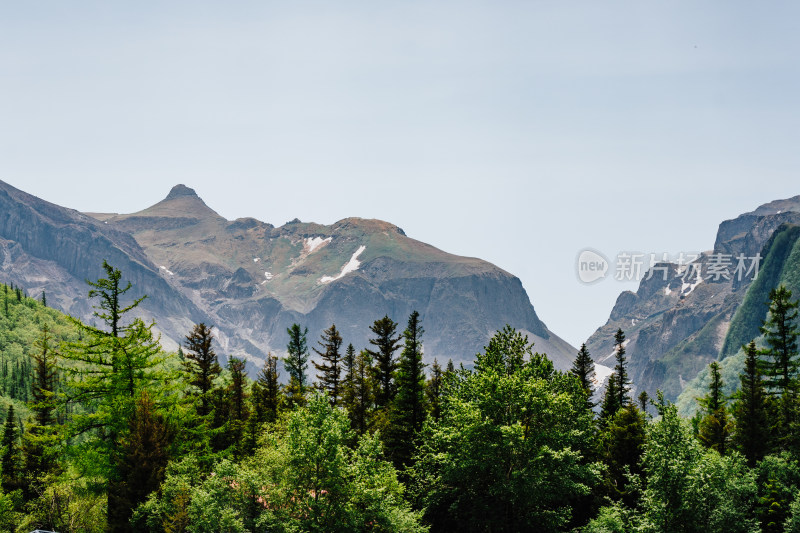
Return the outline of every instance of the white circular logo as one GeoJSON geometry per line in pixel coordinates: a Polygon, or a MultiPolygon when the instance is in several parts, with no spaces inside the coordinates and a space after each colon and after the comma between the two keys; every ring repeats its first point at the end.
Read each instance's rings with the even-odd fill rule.
{"type": "Polygon", "coordinates": [[[604,256],[595,250],[585,249],[579,253],[576,266],[579,280],[584,283],[588,284],[593,283],[605,278],[609,267],[609,262],[604,256]]]}

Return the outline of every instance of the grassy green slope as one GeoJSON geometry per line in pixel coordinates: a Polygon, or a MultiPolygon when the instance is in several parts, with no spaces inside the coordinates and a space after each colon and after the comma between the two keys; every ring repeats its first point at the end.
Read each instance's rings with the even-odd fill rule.
{"type": "Polygon", "coordinates": [[[41,340],[43,327],[47,325],[51,338],[50,346],[55,349],[60,342],[78,339],[76,329],[66,316],[58,311],[47,307],[38,300],[23,296],[19,301],[15,292],[8,286],[0,284],[0,413],[5,416],[9,403],[13,403],[23,419],[28,412],[26,402],[31,399],[31,384],[33,360],[31,355],[37,349],[37,343],[41,340]],[[4,313],[7,299],[8,314],[4,313]]]}

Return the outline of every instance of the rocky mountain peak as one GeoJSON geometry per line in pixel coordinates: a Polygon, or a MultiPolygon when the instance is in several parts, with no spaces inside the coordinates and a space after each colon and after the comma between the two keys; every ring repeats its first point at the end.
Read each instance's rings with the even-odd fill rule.
{"type": "Polygon", "coordinates": [[[194,197],[199,198],[194,189],[190,188],[183,184],[178,184],[173,187],[170,191],[165,200],[169,200],[178,198],[183,197],[194,197]]]}

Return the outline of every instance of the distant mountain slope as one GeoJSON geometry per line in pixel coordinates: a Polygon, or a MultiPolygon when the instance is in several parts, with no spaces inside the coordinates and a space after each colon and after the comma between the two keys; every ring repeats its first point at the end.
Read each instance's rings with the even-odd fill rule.
{"type": "MultiPolygon", "coordinates": [[[[767,317],[769,296],[770,291],[777,286],[783,285],[793,292],[793,299],[800,299],[800,226],[782,224],[773,234],[764,248],[764,264],[758,277],[748,288],[742,303],[736,311],[722,346],[719,357],[727,394],[732,393],[739,385],[738,377],[744,366],[744,355],[742,346],[755,339],[761,348],[763,337],[759,329],[767,317]]],[[[679,408],[685,415],[692,415],[697,407],[695,398],[705,394],[710,380],[708,369],[703,368],[694,379],[687,384],[678,399],[679,408]]]]}
{"type": "Polygon", "coordinates": [[[519,279],[481,259],[455,256],[408,237],[399,228],[387,222],[349,218],[328,226],[295,220],[279,227],[250,218],[228,221],[212,210],[190,188],[178,184],[163,201],[134,214],[82,214],[35,198],[0,182],[0,275],[35,292],[45,288],[60,308],[87,319],[89,314],[84,280],[100,276],[100,264],[106,258],[133,282],[138,292],[149,294],[142,311],[157,322],[165,336],[179,342],[194,323],[201,320],[216,326],[222,354],[248,357],[254,370],[269,350],[282,356],[286,343],[286,328],[295,321],[309,327],[309,345],[315,345],[321,331],[335,322],[346,340],[358,348],[367,347],[370,323],[388,313],[403,328],[408,315],[416,309],[423,315],[425,359],[436,358],[469,364],[494,332],[507,323],[530,334],[537,350],[548,353],[560,368],[568,367],[576,350],[550,332],[537,316],[519,279]]]}
{"type": "MultiPolygon", "coordinates": [[[[703,253],[696,262],[701,273],[700,279],[684,266],[666,263],[667,277],[664,281],[662,271],[655,272],[651,280],[644,279],[636,293],[627,291],[620,294],[607,323],[596,331],[587,342],[590,351],[600,362],[613,360],[613,333],[619,327],[625,331],[629,340],[627,347],[631,375],[637,389],[653,394],[660,388],[670,400],[676,399],[686,385],[691,380],[713,360],[718,358],[750,284],[752,275],[732,276],[740,254],[747,258],[766,254],[765,249],[774,231],[784,225],[800,223],[800,196],[765,204],[754,211],[721,223],[713,250],[703,253]],[[709,274],[709,268],[715,259],[715,254],[730,255],[730,280],[709,274]]],[[[769,275],[767,264],[763,263],[759,276],[769,275]]],[[[734,331],[739,328],[740,320],[735,322],[734,331]]]]}

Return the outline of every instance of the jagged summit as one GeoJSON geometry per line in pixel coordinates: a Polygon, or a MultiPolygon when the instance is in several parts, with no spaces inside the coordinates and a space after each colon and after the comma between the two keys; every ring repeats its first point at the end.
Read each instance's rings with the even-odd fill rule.
{"type": "Polygon", "coordinates": [[[191,197],[195,197],[199,198],[195,190],[183,184],[178,184],[173,187],[170,191],[165,200],[169,200],[187,196],[191,197]]]}

